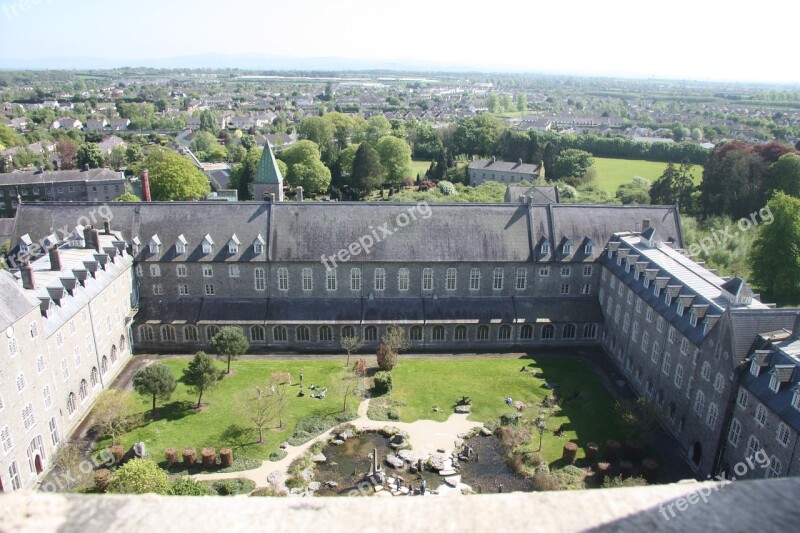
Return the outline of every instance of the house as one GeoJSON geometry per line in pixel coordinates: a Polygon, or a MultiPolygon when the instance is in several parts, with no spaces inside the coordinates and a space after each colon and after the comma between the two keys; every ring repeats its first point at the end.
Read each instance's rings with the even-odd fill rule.
{"type": "Polygon", "coordinates": [[[534,181],[539,178],[542,165],[524,164],[521,159],[515,163],[500,161],[493,158],[490,160],[475,160],[471,162],[468,168],[468,172],[470,180],[470,185],[475,186],[479,185],[488,181],[493,181],[511,184],[522,181],[534,181]]]}
{"type": "Polygon", "coordinates": [[[77,119],[68,117],[61,117],[53,122],[50,126],[51,129],[80,129],[84,126],[81,121],[77,119]]]}
{"type": "Polygon", "coordinates": [[[101,131],[108,126],[108,122],[104,117],[99,118],[95,118],[87,119],[86,124],[86,129],[89,130],[101,131]]]}
{"type": "Polygon", "coordinates": [[[27,118],[22,117],[11,119],[9,126],[22,132],[27,126],[29,122],[27,118]]]}
{"type": "Polygon", "coordinates": [[[118,146],[127,147],[127,143],[121,138],[114,135],[112,135],[102,140],[99,144],[97,144],[98,147],[104,155],[109,155],[114,148],[118,146]]]}
{"type": "Polygon", "coordinates": [[[110,126],[111,130],[116,131],[122,131],[127,130],[130,124],[130,120],[126,118],[115,117],[110,119],[110,126]]]}

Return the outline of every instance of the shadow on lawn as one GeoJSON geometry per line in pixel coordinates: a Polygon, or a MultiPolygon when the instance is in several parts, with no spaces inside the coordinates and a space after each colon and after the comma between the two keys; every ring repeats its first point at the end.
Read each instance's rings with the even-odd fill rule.
{"type": "Polygon", "coordinates": [[[195,405],[192,401],[175,401],[157,407],[156,412],[156,417],[153,419],[152,411],[148,410],[144,415],[143,426],[162,420],[173,421],[179,420],[192,413],[195,405]]]}

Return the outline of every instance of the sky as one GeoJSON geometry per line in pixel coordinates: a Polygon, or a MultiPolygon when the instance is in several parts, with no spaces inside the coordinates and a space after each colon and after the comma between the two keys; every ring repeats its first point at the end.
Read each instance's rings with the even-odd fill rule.
{"type": "MultiPolygon", "coordinates": [[[[800,69],[797,64],[796,22],[800,11],[800,3],[783,0],[762,2],[745,7],[717,0],[669,0],[658,2],[643,0],[524,0],[459,1],[443,0],[405,0],[401,2],[353,0],[124,0],[0,0],[0,66],[39,66],[45,58],[66,69],[75,65],[75,58],[103,59],[103,65],[142,66],[153,60],[209,54],[347,58],[389,65],[395,64],[489,71],[516,71],[630,77],[800,83],[800,69]]],[[[270,62],[265,58],[263,69],[270,69],[270,62]]]]}

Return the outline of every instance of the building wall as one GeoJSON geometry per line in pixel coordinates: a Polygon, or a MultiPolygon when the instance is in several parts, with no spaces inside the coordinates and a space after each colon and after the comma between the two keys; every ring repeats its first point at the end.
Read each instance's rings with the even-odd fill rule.
{"type": "Polygon", "coordinates": [[[510,171],[501,171],[489,169],[469,169],[470,185],[475,186],[491,181],[507,184],[517,183],[521,181],[536,181],[537,175],[533,173],[526,173],[510,171]]]}

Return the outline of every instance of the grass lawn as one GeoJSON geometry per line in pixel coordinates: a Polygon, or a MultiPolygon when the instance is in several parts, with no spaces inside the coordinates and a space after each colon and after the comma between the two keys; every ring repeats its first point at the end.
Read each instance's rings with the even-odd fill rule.
{"type": "Polygon", "coordinates": [[[589,442],[603,443],[610,438],[622,439],[624,431],[617,425],[613,401],[592,370],[583,361],[555,356],[532,359],[411,360],[402,362],[392,371],[394,388],[391,395],[407,404],[399,409],[401,419],[408,422],[425,418],[443,421],[449,416],[457,399],[464,395],[472,398],[472,413],[470,419],[485,422],[515,410],[504,403],[506,397],[537,405],[550,391],[544,387],[545,382],[559,384],[561,398],[568,398],[576,391],[582,393],[580,397],[564,403],[560,412],[549,420],[548,428],[554,430],[565,423],[563,437],[555,437],[551,432],[544,437],[543,452],[546,459],[551,462],[560,458],[564,442],[573,441],[582,447],[589,442]],[[524,367],[541,371],[542,379],[519,370],[524,367]],[[440,407],[440,413],[433,412],[433,407],[440,407]]]}
{"type": "MultiPolygon", "coordinates": [[[[597,172],[596,184],[602,189],[614,195],[619,185],[629,182],[636,176],[642,177],[652,182],[659,178],[668,164],[641,160],[633,160],[606,158],[595,157],[595,168],[597,172]]],[[[694,184],[700,184],[703,168],[699,165],[693,165],[694,184]]]]}
{"type": "Polygon", "coordinates": [[[416,179],[417,174],[420,174],[421,178],[424,179],[425,174],[430,167],[431,161],[412,161],[412,178],[416,179]]]}
{"type": "MultiPolygon", "coordinates": [[[[252,361],[240,360],[232,362],[232,374],[223,378],[216,388],[203,394],[203,404],[208,404],[199,412],[192,411],[198,399],[181,381],[169,401],[156,403],[160,414],[155,421],[150,419],[151,399],[133,393],[145,418],[144,425],[123,436],[120,441],[127,449],[135,442],[144,442],[150,454],[163,461],[164,450],[173,446],[180,452],[184,447],[193,446],[199,455],[201,447],[210,446],[218,449],[228,446],[234,448],[235,452],[256,459],[266,459],[293,431],[299,418],[334,415],[341,410],[342,402],[334,390],[332,377],[341,369],[342,361],[252,361]],[[266,388],[272,372],[291,372],[293,385],[287,395],[288,403],[284,419],[285,430],[265,430],[265,443],[260,445],[252,425],[240,412],[236,395],[253,394],[256,384],[266,388]],[[329,387],[329,392],[324,400],[312,399],[306,389],[311,384],[329,387]],[[297,397],[300,371],[304,372],[304,382],[307,394],[303,397],[297,397]]],[[[187,358],[162,361],[170,367],[177,379],[182,376],[182,370],[188,363],[187,358]]],[[[348,408],[355,410],[358,400],[348,400],[348,408]]],[[[103,448],[110,442],[104,439],[99,447],[103,448]]]]}

